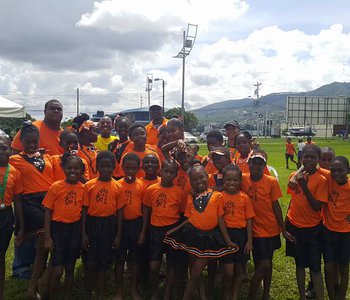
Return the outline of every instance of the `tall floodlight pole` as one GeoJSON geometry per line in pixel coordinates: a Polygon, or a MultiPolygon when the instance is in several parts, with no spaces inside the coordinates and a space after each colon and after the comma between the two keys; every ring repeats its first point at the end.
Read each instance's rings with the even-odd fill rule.
{"type": "MultiPolygon", "coordinates": [[[[148,109],[149,109],[151,105],[150,106],[151,97],[151,93],[153,81],[153,74],[149,73],[147,74],[146,83],[146,91],[148,95],[148,109]]],[[[150,119],[150,112],[149,114],[149,121],[150,119]]]]}
{"type": "Polygon", "coordinates": [[[185,90],[184,92],[185,84],[185,60],[186,58],[190,53],[192,49],[197,35],[198,25],[196,25],[188,23],[187,31],[183,31],[183,44],[182,48],[176,56],[173,57],[177,58],[181,58],[183,63],[182,82],[182,92],[181,113],[181,117],[184,122],[185,107],[184,106],[185,101],[184,98],[185,90]]]}
{"type": "Polygon", "coordinates": [[[164,114],[165,108],[165,81],[161,78],[155,78],[154,81],[162,81],[162,108],[164,114]]]}

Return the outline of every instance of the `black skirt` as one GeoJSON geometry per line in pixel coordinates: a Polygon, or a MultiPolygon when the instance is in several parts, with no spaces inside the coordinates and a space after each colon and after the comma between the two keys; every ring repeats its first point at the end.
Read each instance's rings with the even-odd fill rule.
{"type": "Polygon", "coordinates": [[[227,247],[218,227],[208,231],[203,231],[196,228],[190,223],[186,223],[183,227],[169,235],[164,238],[164,242],[168,244],[173,248],[177,250],[182,250],[187,252],[199,258],[213,258],[213,259],[222,257],[226,255],[235,253],[240,249],[238,248],[227,247]]]}
{"type": "Polygon", "coordinates": [[[5,254],[8,248],[12,235],[14,227],[14,218],[13,211],[11,206],[10,206],[0,210],[0,253],[5,254]]]}
{"type": "Polygon", "coordinates": [[[44,223],[45,209],[42,203],[46,193],[44,192],[39,192],[41,193],[26,194],[22,196],[23,218],[24,216],[25,230],[26,230],[25,235],[28,237],[37,235],[44,232],[44,223]]]}

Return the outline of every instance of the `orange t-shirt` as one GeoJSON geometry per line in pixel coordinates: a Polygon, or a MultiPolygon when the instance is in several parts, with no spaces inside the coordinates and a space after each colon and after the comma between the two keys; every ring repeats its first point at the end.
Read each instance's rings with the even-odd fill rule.
{"type": "Polygon", "coordinates": [[[120,186],[116,180],[111,179],[111,181],[105,182],[100,181],[98,178],[94,178],[86,183],[84,189],[83,202],[83,206],[89,207],[87,212],[89,216],[105,217],[110,216],[115,214],[117,210],[125,206],[125,202],[123,200],[119,199],[120,195],[120,186]]]}
{"type": "Polygon", "coordinates": [[[175,185],[171,187],[165,187],[161,186],[161,183],[157,183],[150,186],[146,191],[144,199],[144,205],[152,209],[151,216],[151,225],[160,227],[175,224],[180,218],[180,212],[185,210],[181,207],[184,203],[183,198],[183,194],[181,189],[175,185]]]}
{"type": "Polygon", "coordinates": [[[331,175],[329,170],[322,168],[319,167],[317,170],[317,172],[326,178],[328,183],[330,183],[332,179],[331,180],[331,175]]]}
{"type": "Polygon", "coordinates": [[[282,196],[282,192],[279,185],[277,179],[271,176],[267,175],[263,175],[262,179],[256,182],[252,181],[249,174],[243,174],[242,177],[241,187],[242,191],[248,195],[252,201],[253,207],[255,214],[253,221],[253,237],[271,237],[279,235],[281,231],[281,228],[275,216],[273,209],[273,202],[278,200],[282,196]]]}
{"type": "Polygon", "coordinates": [[[191,186],[189,176],[186,171],[181,168],[180,168],[178,172],[178,174],[174,181],[175,184],[183,190],[185,198],[191,191],[191,186]]]}
{"type": "Polygon", "coordinates": [[[291,143],[287,143],[285,144],[286,146],[286,153],[290,155],[294,155],[295,153],[295,149],[293,144],[291,143]]]}
{"type": "Polygon", "coordinates": [[[349,214],[350,216],[350,181],[343,185],[338,185],[333,179],[329,184],[329,196],[327,205],[323,205],[323,222],[326,227],[330,230],[338,232],[350,232],[350,225],[346,219],[349,214]]]}
{"type": "MultiPolygon", "coordinates": [[[[12,166],[10,165],[9,173],[7,181],[6,188],[4,195],[3,203],[7,206],[11,206],[13,199],[14,196],[23,193],[23,188],[21,178],[21,173],[12,166]]],[[[2,184],[4,183],[4,179],[7,167],[0,167],[0,183],[2,184]]],[[[0,198],[0,202],[2,201],[0,198]]]]}
{"type": "MultiPolygon", "coordinates": [[[[49,156],[63,154],[64,152],[63,148],[59,145],[60,139],[60,135],[63,130],[62,128],[58,131],[56,131],[51,129],[45,124],[43,120],[33,121],[33,125],[37,127],[39,130],[40,137],[39,138],[39,148],[43,148],[47,150],[47,154],[51,155],[49,156]]],[[[23,148],[20,139],[20,131],[19,131],[14,138],[11,145],[13,149],[21,151],[23,151],[23,148]]]]}
{"type": "Polygon", "coordinates": [[[84,185],[80,182],[73,184],[69,184],[64,180],[60,180],[55,182],[50,188],[47,193],[42,203],[48,209],[52,210],[52,220],[58,222],[67,223],[71,223],[79,221],[81,219],[81,215],[83,200],[84,185]]]}
{"type": "MultiPolygon", "coordinates": [[[[62,155],[53,155],[55,156],[51,156],[52,165],[53,169],[54,181],[65,180],[66,178],[64,171],[64,170],[61,165],[61,161],[62,155]]],[[[85,168],[84,172],[84,176],[87,180],[91,179],[89,177],[89,167],[85,159],[83,158],[81,158],[83,162],[85,168]]]]}
{"type": "Polygon", "coordinates": [[[203,158],[203,156],[198,154],[195,156],[195,159],[201,162],[202,162],[203,158]]]}
{"type": "Polygon", "coordinates": [[[158,183],[160,183],[161,179],[162,178],[158,177],[157,178],[153,180],[148,180],[144,178],[146,177],[143,177],[139,179],[145,184],[147,188],[152,185],[158,183]]]}
{"type": "Polygon", "coordinates": [[[230,194],[224,191],[223,190],[222,194],[224,214],[224,218],[227,228],[245,228],[247,225],[247,220],[251,218],[255,217],[255,214],[251,200],[248,195],[241,191],[236,194],[230,194]]]}
{"type": "Polygon", "coordinates": [[[82,145],[78,151],[78,156],[85,160],[88,163],[89,177],[91,179],[99,177],[96,164],[97,154],[99,152],[92,147],[88,147],[84,145],[82,145]]]}
{"type": "Polygon", "coordinates": [[[208,158],[208,155],[207,155],[203,157],[202,164],[207,160],[209,159],[209,160],[206,165],[205,168],[206,171],[208,175],[213,174],[218,172],[217,168],[216,168],[211,159],[208,158]]]}
{"type": "Polygon", "coordinates": [[[21,183],[23,187],[23,194],[28,194],[40,192],[46,192],[51,186],[54,181],[53,170],[52,168],[51,157],[46,154],[42,155],[45,162],[45,166],[42,173],[32,164],[28,162],[19,154],[10,157],[10,164],[16,168],[21,174],[20,179],[21,177],[21,183]]]}
{"type": "Polygon", "coordinates": [[[162,124],[160,126],[156,127],[153,123],[153,121],[152,121],[145,126],[146,131],[147,135],[147,144],[153,145],[157,145],[158,141],[158,135],[159,129],[163,126],[167,124],[168,120],[169,119],[163,118],[162,124]]]}
{"type": "Polygon", "coordinates": [[[157,154],[158,154],[159,160],[159,165],[160,167],[165,160],[165,158],[161,148],[157,146],[155,146],[154,149],[157,154]]]}
{"type": "Polygon", "coordinates": [[[238,156],[239,158],[239,153],[236,148],[237,147],[226,146],[230,152],[231,156],[231,160],[235,160],[238,156]]]}
{"type": "Polygon", "coordinates": [[[218,217],[223,216],[224,214],[222,198],[222,194],[220,192],[208,190],[213,193],[212,194],[208,202],[208,203],[203,212],[199,212],[194,208],[193,197],[192,195],[189,195],[187,199],[187,204],[186,208],[185,215],[190,223],[196,228],[203,231],[208,231],[213,229],[218,226],[218,217]]]}
{"type": "MultiPolygon", "coordinates": [[[[291,195],[291,199],[289,208],[287,214],[288,219],[293,225],[302,228],[307,227],[313,227],[321,223],[321,212],[313,210],[300,186],[298,185],[295,191],[288,188],[287,193],[291,195]]],[[[310,192],[317,200],[325,203],[328,202],[328,186],[327,179],[319,173],[315,172],[314,174],[310,175],[309,174],[307,186],[310,192]]],[[[290,179],[294,174],[292,172],[290,179]]]]}
{"type": "Polygon", "coordinates": [[[121,159],[124,154],[132,150],[134,146],[134,143],[130,141],[130,139],[125,140],[127,141],[122,142],[118,142],[116,147],[114,148],[112,152],[115,154],[116,160],[116,165],[113,173],[113,177],[120,178],[120,177],[124,177],[124,173],[122,169],[122,166],[121,159]]]}
{"type": "Polygon", "coordinates": [[[133,220],[137,218],[142,216],[142,208],[143,198],[147,187],[140,179],[136,179],[133,183],[127,183],[124,178],[117,181],[120,186],[120,193],[119,200],[123,201],[126,204],[124,208],[124,220],[133,220]]]}
{"type": "MultiPolygon", "coordinates": [[[[124,156],[129,153],[133,153],[137,155],[140,158],[141,164],[143,159],[146,155],[151,154],[155,155],[158,159],[159,161],[159,157],[158,154],[153,150],[154,149],[148,146],[150,145],[146,145],[146,147],[145,151],[141,152],[136,151],[132,149],[130,151],[126,152],[125,153],[122,157],[121,162],[122,163],[124,156]]],[[[141,178],[145,176],[145,173],[143,169],[141,168],[140,168],[136,175],[137,178],[141,178]]],[[[124,172],[123,175],[121,176],[124,176],[124,172]]]]}

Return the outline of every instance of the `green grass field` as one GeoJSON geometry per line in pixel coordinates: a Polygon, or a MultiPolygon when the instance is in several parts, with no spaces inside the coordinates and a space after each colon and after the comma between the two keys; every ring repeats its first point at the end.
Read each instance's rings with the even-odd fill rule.
{"type": "MultiPolygon", "coordinates": [[[[285,256],[284,240],[282,248],[275,252],[274,259],[273,276],[271,292],[271,299],[279,299],[283,300],[292,299],[298,299],[295,275],[295,269],[294,260],[285,256]]],[[[284,195],[280,201],[284,214],[285,214],[289,201],[286,191],[287,180],[290,173],[296,169],[290,162],[291,169],[286,171],[284,154],[285,148],[285,139],[259,139],[260,147],[264,149],[268,154],[268,164],[276,168],[278,172],[280,184],[284,195]]],[[[11,278],[11,265],[13,258],[13,248],[12,243],[7,253],[6,264],[5,299],[23,299],[28,285],[28,281],[15,280],[11,278]]],[[[331,147],[335,150],[337,155],[344,155],[350,159],[350,143],[337,139],[315,139],[316,143],[321,147],[327,146],[331,147]]],[[[84,299],[84,290],[82,278],[82,271],[81,262],[79,260],[76,268],[76,279],[73,299],[84,299]]],[[[106,299],[112,299],[114,287],[111,277],[108,281],[106,299]]],[[[244,285],[241,292],[241,299],[246,299],[246,294],[248,286],[244,285]]],[[[206,154],[206,144],[200,145],[200,154],[206,154]]],[[[127,293],[125,293],[125,299],[130,299],[127,293]]],[[[250,273],[254,270],[251,262],[250,273]]],[[[296,144],[296,138],[292,141],[296,144]]],[[[142,298],[146,299],[149,297],[145,296],[142,298]]],[[[347,294],[349,299],[350,293],[347,294]]]]}

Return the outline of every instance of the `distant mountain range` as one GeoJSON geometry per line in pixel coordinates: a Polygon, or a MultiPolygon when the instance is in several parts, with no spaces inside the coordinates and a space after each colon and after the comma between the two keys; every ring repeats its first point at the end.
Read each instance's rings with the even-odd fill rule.
{"type": "Polygon", "coordinates": [[[234,119],[243,124],[251,124],[256,122],[257,118],[264,118],[267,110],[267,119],[277,122],[285,121],[285,113],[287,96],[297,95],[298,96],[350,96],[350,83],[334,82],[333,83],[322,86],[312,91],[297,93],[290,92],[278,93],[274,93],[264,96],[259,99],[259,105],[256,105],[254,98],[247,98],[232,100],[228,100],[211,104],[198,109],[192,110],[192,112],[196,114],[200,124],[218,123],[221,124],[234,119]]]}

